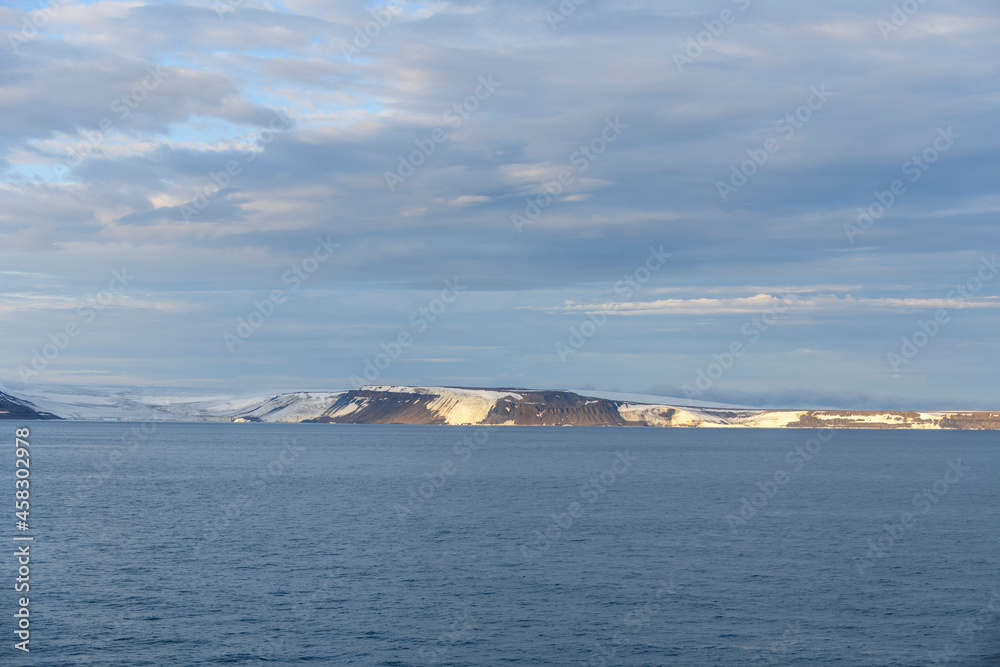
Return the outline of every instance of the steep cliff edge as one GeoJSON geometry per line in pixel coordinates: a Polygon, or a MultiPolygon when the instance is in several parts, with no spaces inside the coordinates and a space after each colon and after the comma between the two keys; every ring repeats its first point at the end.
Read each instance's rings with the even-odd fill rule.
{"type": "Polygon", "coordinates": [[[36,406],[29,402],[9,395],[0,391],[0,419],[15,420],[55,420],[61,418],[53,414],[39,410],[36,406]]]}
{"type": "Polygon", "coordinates": [[[366,387],[343,393],[333,405],[321,415],[306,421],[328,423],[404,424],[531,425],[565,426],[631,425],[618,412],[619,403],[601,399],[593,399],[562,391],[496,390],[449,388],[366,387]]]}

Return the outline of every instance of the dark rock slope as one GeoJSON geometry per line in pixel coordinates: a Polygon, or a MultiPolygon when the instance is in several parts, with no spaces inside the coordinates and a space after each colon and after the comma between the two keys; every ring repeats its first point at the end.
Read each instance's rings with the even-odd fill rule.
{"type": "Polygon", "coordinates": [[[442,415],[428,407],[439,397],[431,394],[376,391],[362,389],[344,392],[332,406],[320,417],[306,421],[324,423],[391,424],[406,424],[423,425],[448,423],[442,415]],[[352,411],[342,414],[354,406],[358,406],[352,411]]]}
{"type": "Polygon", "coordinates": [[[12,396],[0,391],[0,419],[15,420],[49,420],[60,419],[58,416],[38,410],[34,405],[29,402],[12,396]]]}
{"type": "Polygon", "coordinates": [[[586,398],[570,392],[556,391],[541,391],[533,392],[517,391],[523,398],[506,397],[498,401],[490,411],[483,424],[498,424],[513,423],[519,425],[538,425],[559,426],[563,425],[594,426],[600,425],[613,426],[642,425],[637,422],[629,422],[623,419],[618,409],[619,403],[602,399],[586,398]]]}

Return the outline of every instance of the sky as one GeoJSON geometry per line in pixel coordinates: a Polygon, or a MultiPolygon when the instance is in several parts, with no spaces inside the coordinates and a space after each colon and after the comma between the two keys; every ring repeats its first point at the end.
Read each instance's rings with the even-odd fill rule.
{"type": "Polygon", "coordinates": [[[1000,408],[998,217],[1000,210],[1000,6],[983,1],[641,0],[358,2],[291,0],[7,2],[0,9],[0,373],[5,384],[80,383],[188,387],[267,392],[345,389],[367,384],[603,389],[779,407],[1000,408]]]}

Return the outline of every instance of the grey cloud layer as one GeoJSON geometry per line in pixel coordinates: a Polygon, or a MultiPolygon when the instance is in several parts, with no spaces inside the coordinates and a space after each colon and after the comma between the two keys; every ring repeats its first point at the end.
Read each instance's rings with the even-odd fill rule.
{"type": "MultiPolygon", "coordinates": [[[[309,288],[367,295],[338,307],[342,341],[323,347],[332,319],[295,305],[254,343],[267,351],[259,376],[314,376],[306,360],[281,370],[282,333],[329,362],[325,378],[347,378],[368,352],[359,330],[391,329],[421,297],[412,288],[461,274],[481,297],[462,298],[474,313],[430,334],[419,357],[471,358],[449,350],[502,323],[518,323],[501,356],[447,368],[414,363],[399,379],[474,378],[493,384],[532,367],[525,384],[681,385],[705,357],[702,314],[661,313],[614,324],[568,368],[550,352],[574,316],[551,308],[566,301],[601,304],[617,277],[633,268],[650,244],[669,244],[675,264],[655,280],[656,286],[781,285],[827,282],[865,285],[870,299],[939,298],[997,243],[995,184],[999,178],[995,65],[1000,14],[990,2],[928,3],[885,39],[877,22],[891,19],[892,6],[862,2],[585,2],[553,24],[559,2],[409,2],[383,22],[355,3],[300,1],[272,10],[261,3],[236,3],[220,15],[209,2],[68,5],[15,56],[5,35],[20,30],[24,14],[12,8],[0,12],[0,254],[6,268],[39,271],[91,285],[124,256],[146,267],[149,297],[187,300],[200,313],[198,341],[217,346],[213,338],[322,233],[342,243],[342,258],[323,267],[309,288]],[[949,127],[961,136],[853,246],[842,228],[903,173],[903,165],[949,127]],[[574,178],[519,236],[510,222],[564,169],[574,178]],[[771,138],[780,145],[725,202],[718,188],[771,138]],[[385,180],[439,129],[442,138],[393,192],[385,180]],[[611,117],[629,126],[594,159],[580,160],[611,117]],[[464,117],[448,111],[474,96],[481,77],[491,77],[500,85],[464,117]],[[794,116],[818,86],[831,94],[804,122],[794,116]],[[674,59],[707,31],[701,51],[680,72],[674,59]],[[728,8],[736,18],[716,36],[707,25],[728,8]],[[213,194],[196,216],[183,214],[201,192],[213,194]],[[57,168],[74,150],[86,156],[65,174],[57,168]],[[270,135],[267,126],[280,111],[293,122],[270,135]],[[239,167],[220,189],[218,177],[231,163],[239,167]],[[358,49],[356,37],[368,27],[370,43],[358,49]]],[[[865,362],[879,364],[898,336],[875,325],[867,309],[844,310],[858,339],[852,352],[829,325],[806,327],[780,345],[827,355],[812,365],[817,386],[848,389],[865,362]]],[[[975,331],[997,321],[986,308],[965,314],[977,324],[954,332],[966,344],[923,358],[927,374],[912,382],[878,375],[878,392],[970,396],[958,370],[996,356],[975,331]]],[[[743,376],[732,375],[735,390],[782,386],[788,372],[764,358],[743,376]]],[[[19,359],[46,330],[40,319],[9,354],[19,359]]],[[[223,378],[242,374],[236,360],[214,360],[210,373],[223,378]]],[[[165,316],[152,341],[184,325],[165,316]]],[[[192,342],[184,353],[209,359],[215,353],[192,342]]],[[[139,361],[148,354],[137,344],[130,353],[139,361]]]]}

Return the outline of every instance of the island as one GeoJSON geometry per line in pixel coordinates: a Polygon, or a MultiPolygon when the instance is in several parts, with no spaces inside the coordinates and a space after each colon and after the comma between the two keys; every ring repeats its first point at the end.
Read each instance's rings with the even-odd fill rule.
{"type": "Polygon", "coordinates": [[[788,409],[766,409],[703,403],[664,397],[549,389],[368,385],[355,389],[326,392],[295,392],[262,397],[235,397],[228,395],[169,395],[128,389],[39,391],[26,398],[0,392],[0,419],[83,419],[113,421],[223,421],[249,423],[396,424],[421,425],[600,426],[617,427],[904,429],[1000,430],[1000,412],[952,410],[930,411],[788,409]]]}

